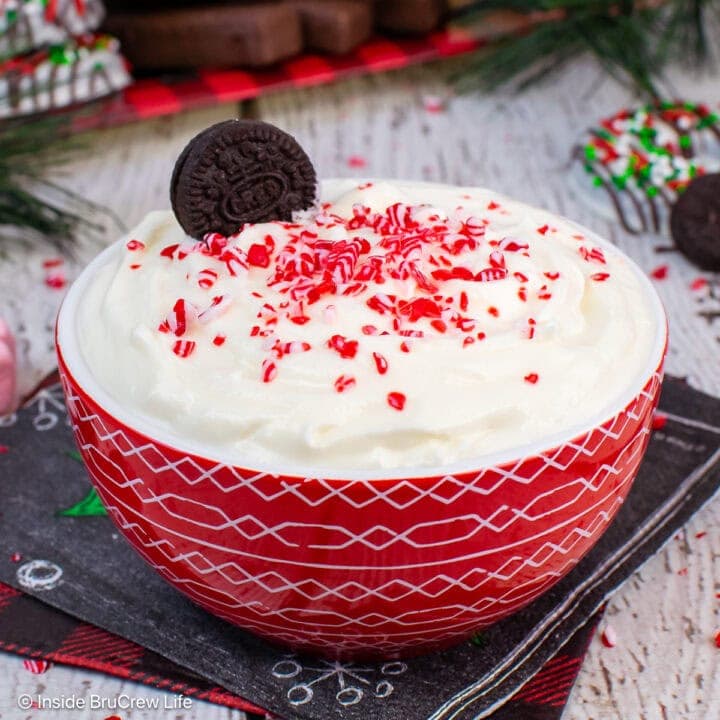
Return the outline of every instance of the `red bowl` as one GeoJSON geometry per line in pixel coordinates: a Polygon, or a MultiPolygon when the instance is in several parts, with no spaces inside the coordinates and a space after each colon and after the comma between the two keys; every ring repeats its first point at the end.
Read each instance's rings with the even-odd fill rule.
{"type": "Polygon", "coordinates": [[[598,540],[626,497],[648,443],[653,412],[659,396],[667,330],[661,305],[647,280],[637,271],[657,313],[658,333],[646,369],[624,396],[583,426],[562,435],[549,435],[545,442],[446,468],[351,473],[331,478],[234,466],[166,433],[109,396],[94,379],[83,359],[76,339],[75,312],[85,286],[112,247],[92,263],[67,296],[58,319],[57,342],[60,372],[75,436],[91,478],[113,521],[140,555],[170,583],[208,611],[276,643],[340,658],[397,658],[451,645],[525,606],[564,576],[598,540]]]}

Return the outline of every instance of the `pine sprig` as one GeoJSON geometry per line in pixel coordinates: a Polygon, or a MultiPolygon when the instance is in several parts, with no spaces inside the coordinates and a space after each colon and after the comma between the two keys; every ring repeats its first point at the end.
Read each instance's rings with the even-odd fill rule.
{"type": "Polygon", "coordinates": [[[24,242],[33,242],[42,238],[60,250],[70,251],[80,234],[95,235],[103,230],[102,216],[107,216],[107,211],[50,179],[67,162],[76,156],[81,147],[78,141],[70,139],[67,132],[68,119],[52,117],[31,121],[11,121],[0,125],[0,236],[4,239],[10,238],[24,242]]]}
{"type": "Polygon", "coordinates": [[[508,35],[470,59],[453,77],[458,90],[493,89],[510,83],[520,90],[562,67],[570,60],[584,53],[592,53],[608,73],[653,100],[663,98],[665,87],[663,72],[669,62],[677,59],[706,62],[712,54],[711,28],[717,29],[720,18],[720,0],[557,0],[475,0],[458,15],[457,23],[481,26],[484,16],[496,10],[513,11],[527,21],[528,29],[524,33],[508,35]]]}

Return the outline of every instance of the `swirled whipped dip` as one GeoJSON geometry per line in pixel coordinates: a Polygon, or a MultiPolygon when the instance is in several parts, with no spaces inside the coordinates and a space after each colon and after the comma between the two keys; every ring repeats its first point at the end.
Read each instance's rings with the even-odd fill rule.
{"type": "Polygon", "coordinates": [[[529,443],[583,424],[628,392],[650,361],[659,321],[640,279],[626,258],[565,219],[483,189],[400,182],[331,181],[322,186],[320,206],[293,223],[251,224],[229,238],[211,234],[201,243],[187,238],[170,212],[152,212],[111,253],[85,290],[78,316],[78,337],[84,360],[100,385],[126,408],[141,414],[147,423],[241,466],[266,468],[309,467],[328,470],[390,468],[444,465],[529,443]]]}

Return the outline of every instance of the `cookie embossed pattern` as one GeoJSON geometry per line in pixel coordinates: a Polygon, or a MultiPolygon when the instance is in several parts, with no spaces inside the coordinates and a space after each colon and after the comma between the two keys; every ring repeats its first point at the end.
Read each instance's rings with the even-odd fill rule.
{"type": "MultiPolygon", "coordinates": [[[[661,381],[666,339],[665,315],[648,279],[610,244],[565,220],[482,190],[394,183],[339,184],[323,187],[319,206],[291,222],[251,218],[235,236],[223,237],[210,225],[200,243],[186,238],[166,247],[165,234],[181,232],[173,220],[154,214],[143,227],[96,258],[70,290],[58,318],[57,339],[60,372],[76,439],[93,482],[110,515],[132,545],[165,579],[209,611],[275,642],[344,660],[380,657],[391,660],[456,643],[529,603],[564,576],[595,543],[623,503],[645,451],[661,381]],[[422,443],[424,424],[447,416],[447,398],[432,401],[429,413],[418,410],[434,390],[425,381],[434,374],[441,388],[452,389],[456,357],[482,359],[517,402],[535,435],[506,440],[497,451],[461,441],[478,428],[447,434],[442,442],[422,443]],[[619,387],[595,398],[579,381],[573,414],[549,432],[532,404],[547,385],[555,346],[582,354],[583,344],[609,339],[598,351],[626,360],[619,387]],[[355,420],[340,424],[375,446],[375,461],[364,466],[352,443],[302,455],[303,425],[286,420],[323,415],[334,423],[343,411],[355,420]],[[177,402],[170,424],[162,419],[163,385],[179,378],[183,390],[169,393],[171,402],[188,398],[209,428],[186,431],[193,417],[177,402]],[[243,450],[210,441],[233,425],[235,412],[255,412],[243,450]],[[129,302],[97,301],[107,280],[116,291],[139,281],[151,289],[141,309],[129,302]],[[170,284],[191,282],[193,293],[216,295],[205,323],[188,295],[176,298],[170,284]],[[119,372],[138,347],[147,361],[126,365],[135,369],[121,397],[113,386],[119,372]],[[110,350],[118,373],[109,379],[96,360],[110,350]],[[516,346],[543,365],[518,371],[516,346]],[[633,329],[642,335],[632,359],[621,339],[633,329]],[[202,406],[217,378],[226,390],[207,409],[202,406]],[[135,313],[149,313],[148,331],[133,332],[135,313]],[[548,321],[541,311],[533,324],[525,315],[534,306],[554,308],[548,321]],[[396,372],[416,359],[426,363],[426,372],[396,372]],[[478,207],[476,216],[455,208],[461,197],[478,207]],[[218,312],[228,292],[240,293],[243,299],[218,312]],[[584,343],[574,347],[572,330],[587,325],[584,343]],[[195,276],[189,269],[197,261],[216,273],[195,276]],[[491,363],[503,346],[509,346],[508,363],[491,363]],[[242,336],[236,338],[218,327],[226,319],[242,336]],[[366,190],[373,199],[366,208],[353,200],[366,190]],[[431,452],[417,465],[411,458],[427,444],[431,452]],[[354,336],[345,331],[371,324],[376,330],[354,336]],[[631,297],[636,317],[617,311],[631,297]],[[135,392],[147,380],[161,382],[150,392],[135,392]],[[263,445],[263,426],[268,423],[275,441],[263,445]],[[257,403],[237,402],[245,391],[257,394],[257,403]],[[262,306],[273,294],[287,294],[269,309],[262,306]],[[157,407],[138,406],[144,396],[157,407]],[[572,316],[576,305],[589,316],[572,316]],[[368,418],[377,432],[365,433],[368,418]]],[[[254,154],[233,153],[233,188],[253,173],[254,154]]],[[[255,197],[233,197],[233,218],[256,207],[255,197]]],[[[467,395],[487,380],[475,370],[467,376],[467,395]]],[[[216,149],[211,132],[200,162],[211,162],[216,149]]],[[[486,393],[487,403],[502,403],[502,393],[486,393]]],[[[205,218],[222,217],[222,201],[205,218]]]]}

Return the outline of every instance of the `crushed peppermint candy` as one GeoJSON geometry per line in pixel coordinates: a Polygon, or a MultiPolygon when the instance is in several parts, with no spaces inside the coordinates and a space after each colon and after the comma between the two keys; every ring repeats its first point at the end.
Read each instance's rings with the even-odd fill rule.
{"type": "Polygon", "coordinates": [[[52,663],[49,661],[41,659],[23,659],[23,667],[32,674],[44,674],[52,667],[52,663]]]}
{"type": "Polygon", "coordinates": [[[399,392],[390,392],[387,396],[387,401],[389,406],[394,409],[398,411],[402,411],[404,409],[406,401],[406,397],[403,393],[399,392]]]}
{"type": "Polygon", "coordinates": [[[53,262],[53,264],[45,268],[47,271],[44,280],[46,286],[52,289],[59,290],[63,289],[67,284],[67,278],[65,272],[62,268],[62,261],[59,265],[53,262]]]}
{"type": "Polygon", "coordinates": [[[614,648],[617,644],[618,640],[617,633],[611,625],[606,625],[601,634],[601,640],[603,645],[608,648],[614,648]]]}
{"type": "MultiPolygon", "coordinates": [[[[169,336],[171,352],[183,360],[191,357],[199,347],[225,345],[232,330],[214,325],[235,301],[252,309],[255,319],[243,341],[256,343],[264,355],[258,375],[264,384],[275,381],[288,357],[312,351],[331,351],[338,360],[370,363],[378,375],[388,374],[389,361],[362,338],[392,336],[400,338],[399,351],[411,354],[413,342],[440,335],[464,348],[471,348],[488,337],[483,326],[490,316],[492,325],[515,324],[519,338],[533,340],[538,329],[531,312],[552,300],[561,272],[553,267],[540,268],[536,278],[530,276],[525,258],[531,258],[530,244],[517,237],[487,238],[489,219],[470,215],[459,208],[449,215],[428,206],[396,203],[380,213],[356,203],[349,218],[336,215],[326,203],[308,223],[278,222],[266,237],[240,248],[243,231],[229,237],[209,232],[201,242],[186,241],[161,247],[158,254],[169,262],[184,263],[193,255],[208,260],[188,273],[186,279],[196,290],[209,291],[226,278],[261,277],[268,293],[255,282],[245,296],[216,295],[196,304],[180,296],[157,326],[158,331],[169,336]],[[339,299],[358,297],[375,320],[352,328],[342,327],[347,335],[332,330],[339,320],[339,299]],[[497,284],[510,285],[509,305],[482,303],[483,289],[497,284]],[[328,331],[321,343],[301,341],[304,325],[325,326],[328,331]],[[206,337],[202,326],[212,329],[206,337]],[[377,239],[372,245],[367,236],[377,239]]],[[[588,245],[583,235],[577,235],[579,255],[586,263],[606,265],[603,249],[588,245]]],[[[327,381],[340,394],[357,384],[356,376],[344,373],[327,381]]],[[[401,391],[386,394],[387,405],[401,411],[407,399],[401,391]]],[[[129,253],[147,251],[143,242],[133,239],[126,243],[129,253]]],[[[611,277],[607,272],[586,273],[591,280],[599,283],[611,277]]],[[[559,232],[547,223],[536,229],[541,237],[559,232]]],[[[507,213],[498,202],[490,201],[487,211],[507,213]]],[[[525,383],[536,384],[540,376],[534,372],[524,376],[525,383]]]]}
{"type": "Polygon", "coordinates": [[[350,389],[356,385],[356,380],[351,376],[341,375],[335,380],[334,385],[335,389],[338,393],[342,393],[350,389]]]}

